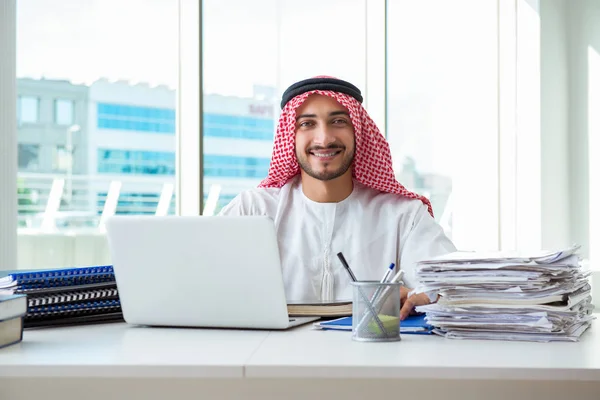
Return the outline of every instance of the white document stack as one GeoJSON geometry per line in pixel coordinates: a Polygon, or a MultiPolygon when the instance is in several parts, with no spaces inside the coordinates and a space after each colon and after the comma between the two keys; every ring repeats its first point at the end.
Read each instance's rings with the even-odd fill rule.
{"type": "Polygon", "coordinates": [[[593,320],[590,285],[588,281],[589,272],[582,269],[577,252],[580,246],[574,246],[566,250],[534,254],[457,252],[433,259],[420,262],[417,267],[417,278],[421,284],[420,291],[437,293],[441,295],[436,303],[415,308],[420,312],[425,312],[427,322],[435,327],[434,332],[449,338],[462,339],[483,339],[516,340],[545,342],[554,341],[577,341],[593,320]]]}

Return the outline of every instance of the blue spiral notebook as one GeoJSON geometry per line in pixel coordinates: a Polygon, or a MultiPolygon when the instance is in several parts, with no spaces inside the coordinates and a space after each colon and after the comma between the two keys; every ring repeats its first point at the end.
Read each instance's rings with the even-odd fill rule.
{"type": "Polygon", "coordinates": [[[74,268],[55,269],[45,270],[38,270],[23,272],[17,272],[11,273],[7,276],[0,279],[0,289],[7,289],[15,291],[26,291],[36,289],[56,287],[62,287],[78,285],[94,284],[111,282],[115,281],[113,266],[107,265],[105,266],[98,266],[74,268]]]}
{"type": "MultiPolygon", "coordinates": [[[[432,334],[433,327],[426,322],[424,313],[420,315],[410,316],[400,323],[400,334],[432,334]]],[[[331,320],[315,322],[314,327],[324,330],[333,330],[352,331],[352,317],[345,317],[331,320]]]]}

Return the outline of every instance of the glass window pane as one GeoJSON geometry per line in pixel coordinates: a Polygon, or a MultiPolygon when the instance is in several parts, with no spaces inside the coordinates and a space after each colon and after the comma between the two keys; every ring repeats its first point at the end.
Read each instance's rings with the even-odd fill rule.
{"type": "Polygon", "coordinates": [[[19,170],[37,171],[39,164],[39,144],[34,144],[18,143],[18,166],[19,170]]]}
{"type": "Polygon", "coordinates": [[[19,189],[25,193],[37,193],[35,201],[19,202],[20,246],[36,247],[36,257],[19,258],[19,268],[43,268],[110,263],[109,253],[98,253],[97,248],[106,248],[99,224],[102,213],[153,215],[163,209],[174,214],[175,206],[175,135],[178,34],[178,4],[176,0],[131,1],[109,0],[17,0],[17,66],[18,118],[20,122],[43,122],[35,125],[20,124],[18,133],[19,147],[19,189]],[[84,242],[88,248],[73,254],[64,253],[72,247],[46,242],[41,232],[45,222],[49,222],[47,229],[72,241],[88,236],[84,242]],[[53,185],[58,188],[59,207],[45,214],[53,185]],[[105,206],[108,193],[118,195],[116,210],[105,206]],[[159,207],[162,193],[173,193],[164,203],[159,207]],[[120,182],[120,189],[111,193],[111,182],[120,182]],[[166,155],[173,158],[144,157],[145,154],[166,155]]]}
{"type": "Polygon", "coordinates": [[[205,203],[210,191],[220,188],[218,202],[208,212],[216,213],[242,190],[254,187],[267,175],[272,149],[272,143],[280,110],[279,105],[281,94],[291,83],[317,75],[328,75],[347,80],[365,91],[365,0],[308,0],[300,2],[291,0],[203,0],[203,56],[204,108],[203,123],[204,175],[203,182],[205,203]],[[339,20],[332,24],[332,16],[338,16],[339,20]],[[304,29],[309,25],[319,29],[304,29]]]}
{"type": "Polygon", "coordinates": [[[35,123],[39,122],[39,100],[37,97],[27,96],[20,96],[18,103],[18,121],[22,123],[35,123]]]}
{"type": "Polygon", "coordinates": [[[73,123],[74,105],[73,101],[69,100],[55,100],[55,123],[61,125],[69,125],[73,123]]]}
{"type": "MultiPolygon", "coordinates": [[[[480,199],[483,207],[491,204],[487,200],[496,196],[493,177],[497,175],[497,16],[495,3],[476,0],[431,0],[423,1],[401,0],[387,0],[387,31],[387,132],[398,180],[409,189],[424,195],[431,200],[436,218],[459,247],[477,245],[481,242],[456,236],[456,206],[467,203],[467,199],[480,199]]],[[[483,211],[473,209],[468,213],[476,218],[487,218],[497,215],[497,209],[483,211]]],[[[484,223],[486,228],[470,230],[470,235],[483,235],[489,224],[484,223]]],[[[493,248],[498,244],[491,239],[486,248],[493,248]]],[[[497,219],[490,224],[497,224],[497,219]]]]}

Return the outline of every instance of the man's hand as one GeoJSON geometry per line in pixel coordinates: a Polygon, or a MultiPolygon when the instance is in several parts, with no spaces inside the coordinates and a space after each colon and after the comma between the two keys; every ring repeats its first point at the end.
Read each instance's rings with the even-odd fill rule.
{"type": "Polygon", "coordinates": [[[414,294],[409,297],[410,289],[403,286],[400,288],[401,304],[400,319],[403,320],[408,316],[414,311],[414,307],[424,305],[430,304],[431,302],[427,294],[423,293],[414,294]]]}

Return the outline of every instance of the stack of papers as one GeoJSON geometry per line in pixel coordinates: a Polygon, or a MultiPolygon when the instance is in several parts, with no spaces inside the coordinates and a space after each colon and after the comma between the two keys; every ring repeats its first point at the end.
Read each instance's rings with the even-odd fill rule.
{"type": "Polygon", "coordinates": [[[456,252],[433,259],[420,262],[417,266],[417,278],[421,286],[419,291],[439,293],[440,297],[436,304],[416,307],[417,311],[426,313],[426,321],[434,327],[434,332],[449,338],[462,339],[490,339],[536,341],[576,341],[590,325],[592,320],[591,288],[588,279],[591,272],[582,270],[578,254],[579,245],[557,252],[546,252],[537,254],[456,252]]]}

